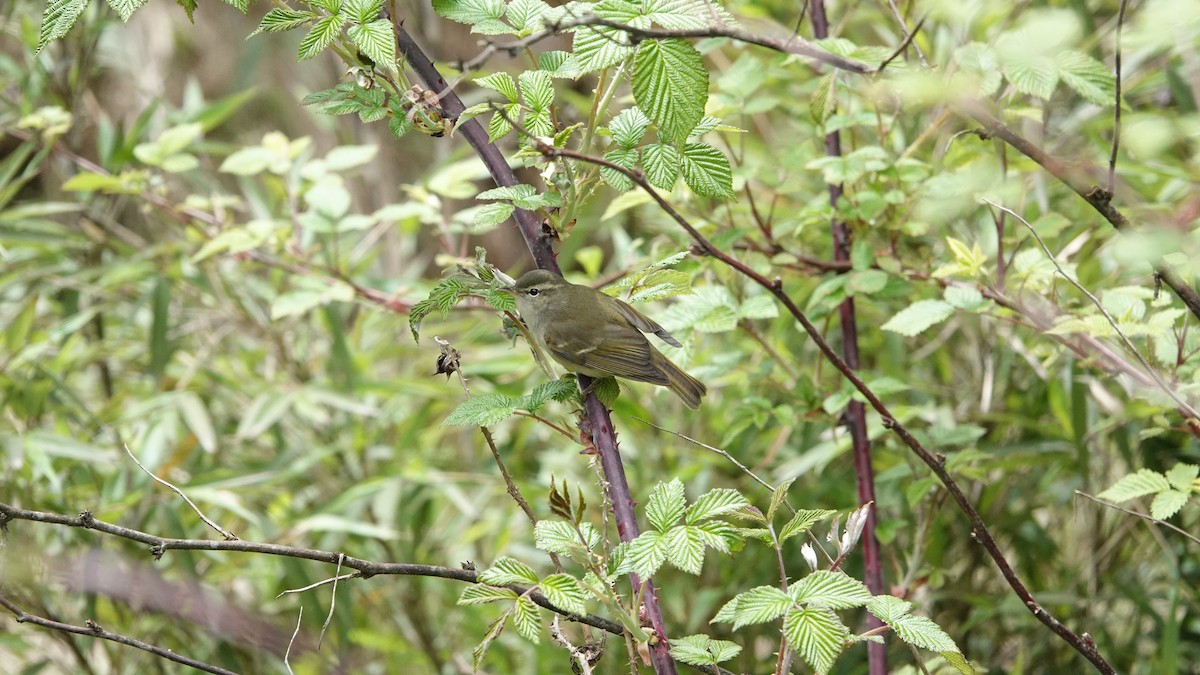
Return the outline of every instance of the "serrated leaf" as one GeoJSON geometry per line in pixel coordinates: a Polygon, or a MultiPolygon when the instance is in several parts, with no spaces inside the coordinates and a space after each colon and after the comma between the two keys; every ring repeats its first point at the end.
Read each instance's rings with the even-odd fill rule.
{"type": "Polygon", "coordinates": [[[511,216],[515,209],[512,205],[506,202],[495,202],[484,206],[477,210],[474,215],[474,223],[477,228],[484,228],[497,226],[505,221],[511,216]]]}
{"type": "Polygon", "coordinates": [[[134,12],[146,2],[146,0],[107,0],[108,4],[121,16],[122,21],[127,23],[134,12]]]}
{"type": "Polygon", "coordinates": [[[662,144],[652,144],[642,148],[641,163],[648,181],[654,186],[667,191],[672,190],[679,176],[681,169],[681,155],[675,147],[662,144]]]}
{"type": "MultiPolygon", "coordinates": [[[[562,555],[570,555],[582,551],[585,547],[584,543],[580,541],[579,535],[571,524],[563,521],[539,520],[535,528],[535,545],[541,550],[562,555]]],[[[586,539],[586,549],[590,550],[600,544],[600,535],[590,523],[581,523],[580,530],[586,539]]]]}
{"type": "Polygon", "coordinates": [[[947,319],[954,313],[954,308],[948,303],[941,300],[926,299],[917,301],[898,313],[885,323],[881,328],[890,331],[909,337],[917,335],[930,327],[947,319]]]}
{"type": "Polygon", "coordinates": [[[772,586],[759,586],[737,595],[718,611],[712,622],[732,622],[735,630],[743,626],[771,621],[782,615],[794,606],[794,602],[786,593],[772,586]]]}
{"type": "Polygon", "coordinates": [[[502,633],[508,619],[511,615],[513,611],[511,607],[506,610],[490,624],[488,629],[481,641],[472,651],[474,670],[478,671],[491,643],[502,633]]]}
{"type": "Polygon", "coordinates": [[[383,0],[344,0],[340,14],[353,21],[360,24],[365,24],[378,19],[383,5],[383,0]]]}
{"type": "Polygon", "coordinates": [[[1048,99],[1052,96],[1059,78],[1059,69],[1053,60],[1048,57],[1035,55],[1027,58],[1014,59],[1004,64],[1003,70],[1006,77],[1018,91],[1044,99],[1048,99]]]}
{"type": "Polygon", "coordinates": [[[701,521],[715,518],[742,509],[750,504],[749,500],[737,490],[724,488],[720,488],[711,490],[698,498],[684,513],[685,524],[693,525],[701,521]]]}
{"type": "Polygon", "coordinates": [[[815,607],[794,610],[788,613],[783,622],[783,632],[789,643],[818,674],[828,673],[843,649],[850,631],[831,610],[815,607]]]}
{"type": "Polygon", "coordinates": [[[733,198],[732,173],[728,159],[716,147],[702,143],[688,143],[683,150],[681,167],[685,182],[692,191],[703,196],[722,198],[733,198]]]}
{"type": "Polygon", "coordinates": [[[1114,73],[1102,63],[1087,54],[1069,49],[1059,54],[1056,60],[1059,76],[1066,84],[1087,101],[1099,105],[1111,105],[1115,103],[1116,86],[1114,73]]]}
{"type": "Polygon", "coordinates": [[[642,533],[628,545],[625,561],[632,571],[644,579],[651,577],[661,567],[667,556],[667,548],[662,533],[654,530],[642,533]]]}
{"type": "Polygon", "coordinates": [[[461,595],[457,603],[459,605],[467,605],[482,604],[499,601],[512,601],[518,597],[516,592],[507,588],[499,588],[481,584],[474,584],[466,588],[461,595]]]}
{"type": "Polygon", "coordinates": [[[505,586],[513,584],[521,584],[532,585],[538,583],[538,578],[536,572],[523,563],[510,557],[503,557],[496,560],[491,567],[479,574],[478,579],[479,583],[495,586],[505,586]]]}
{"type": "Polygon", "coordinates": [[[1170,483],[1166,477],[1155,471],[1147,469],[1141,469],[1135,473],[1127,475],[1118,480],[1114,485],[1098,495],[1099,498],[1115,502],[1122,502],[1149,494],[1159,493],[1170,488],[1170,483]]]}
{"type": "Polygon", "coordinates": [[[623,111],[610,122],[608,127],[615,144],[622,148],[629,149],[635,147],[640,141],[650,124],[650,119],[636,106],[623,111]]]}
{"type": "Polygon", "coordinates": [[[539,591],[555,606],[574,615],[586,615],[586,595],[578,580],[570,575],[566,574],[552,574],[541,581],[538,585],[539,591]]]}
{"type": "Polygon", "coordinates": [[[547,73],[540,71],[525,71],[519,75],[520,90],[527,106],[535,111],[547,111],[554,101],[554,91],[551,78],[547,73]]]}
{"type": "Polygon", "coordinates": [[[302,26],[309,22],[316,21],[319,17],[316,13],[277,8],[272,8],[263,18],[254,32],[247,37],[252,37],[262,32],[280,32],[294,29],[302,26]]]}
{"type": "Polygon", "coordinates": [[[978,79],[978,94],[985,97],[995,94],[999,89],[1003,79],[998,58],[995,51],[991,46],[978,42],[971,42],[955,51],[954,60],[962,70],[974,74],[978,79]]]}
{"type": "Polygon", "coordinates": [[[1180,491],[1173,489],[1169,489],[1160,493],[1152,500],[1150,509],[1152,517],[1160,520],[1164,520],[1173,516],[1188,502],[1189,497],[1189,493],[1180,491]]]}
{"type": "Polygon", "coordinates": [[[380,67],[392,68],[395,64],[395,42],[390,22],[385,19],[379,19],[368,23],[351,26],[347,31],[347,35],[363,54],[369,57],[380,67]]]}
{"type": "Polygon", "coordinates": [[[538,60],[540,69],[547,72],[553,78],[577,79],[582,73],[573,55],[564,51],[549,51],[539,54],[538,60]]]}
{"type": "Polygon", "coordinates": [[[684,142],[703,114],[708,95],[708,73],[697,50],[688,41],[672,38],[668,39],[643,41],[637,50],[632,77],[633,94],[638,106],[658,127],[660,138],[675,143],[684,142]]]}
{"type": "Polygon", "coordinates": [[[646,509],[646,515],[652,527],[660,532],[665,532],[678,522],[687,508],[684,485],[677,477],[669,482],[660,482],[652,489],[646,509]]]}
{"type": "Polygon", "coordinates": [[[506,97],[510,103],[518,103],[518,94],[516,83],[508,73],[500,72],[474,79],[474,81],[477,85],[494,90],[506,97]]]}
{"type": "MultiPolygon", "coordinates": [[[[626,175],[612,168],[602,166],[600,172],[602,179],[613,188],[619,191],[624,192],[632,189],[634,185],[633,181],[626,175]]],[[[604,159],[618,165],[631,170],[636,167],[638,156],[638,150],[618,148],[605,153],[604,159]]]]}
{"type": "Polygon", "coordinates": [[[732,642],[720,640],[714,640],[705,635],[693,635],[672,638],[671,643],[670,655],[676,660],[692,665],[714,665],[737,656],[741,652],[741,647],[732,642]]]}
{"type": "Polygon", "coordinates": [[[817,509],[813,510],[804,510],[798,511],[780,531],[779,538],[781,542],[793,536],[807,531],[818,522],[835,514],[837,511],[824,509],[817,509]]]}
{"type": "MultiPolygon", "coordinates": [[[[738,528],[726,522],[718,520],[708,520],[692,526],[694,532],[705,545],[727,555],[740,548],[744,538],[742,528],[738,528]]],[[[767,543],[771,543],[768,538],[767,543]]]]}
{"type": "Polygon", "coordinates": [[[511,416],[518,408],[518,402],[510,397],[499,394],[484,394],[474,396],[460,403],[443,421],[443,425],[462,426],[491,426],[511,416]]]}
{"type": "Polygon", "coordinates": [[[874,597],[863,583],[842,573],[825,570],[819,570],[809,575],[790,589],[789,594],[798,603],[815,606],[821,606],[836,610],[863,606],[874,597]]]}
{"type": "MultiPolygon", "coordinates": [[[[625,32],[612,28],[600,26],[579,26],[574,34],[572,50],[582,74],[616,65],[633,53],[633,49],[625,32]]],[[[591,11],[599,17],[642,28],[648,28],[650,23],[639,16],[639,8],[627,0],[604,0],[591,6],[591,11]]]]}
{"type": "Polygon", "coordinates": [[[499,22],[506,12],[506,6],[504,0],[433,0],[432,5],[434,9],[440,16],[460,23],[469,24],[474,27],[478,25],[488,26],[499,22]]]}
{"type": "Polygon", "coordinates": [[[513,606],[512,619],[514,627],[522,637],[535,644],[540,643],[541,623],[537,605],[530,598],[521,596],[513,606]]]}
{"type": "Polygon", "coordinates": [[[662,540],[666,549],[667,561],[680,570],[695,575],[700,575],[704,559],[704,540],[700,532],[694,527],[684,525],[672,528],[666,532],[662,540]]]}
{"type": "Polygon", "coordinates": [[[512,121],[517,119],[520,112],[520,105],[515,103],[503,106],[493,114],[488,128],[489,136],[489,142],[494,142],[498,139],[508,134],[513,128],[512,121]]]}
{"type": "Polygon", "coordinates": [[[314,57],[330,45],[340,32],[343,24],[343,20],[338,14],[319,20],[301,41],[298,50],[298,60],[303,61],[314,57]]]}
{"type": "Polygon", "coordinates": [[[834,88],[836,80],[836,71],[827,74],[820,79],[809,103],[810,116],[819,125],[824,123],[836,110],[836,98],[834,94],[834,88]]]}
{"type": "Polygon", "coordinates": [[[1200,475],[1200,466],[1184,463],[1177,463],[1171,469],[1166,472],[1166,478],[1170,485],[1177,490],[1187,492],[1193,489],[1193,485],[1198,475],[1200,475]]]}
{"type": "Polygon", "coordinates": [[[36,52],[39,53],[50,42],[64,37],[80,16],[91,0],[49,0],[42,15],[42,23],[39,30],[36,52]]]}
{"type": "Polygon", "coordinates": [[[891,621],[886,622],[896,635],[906,642],[921,648],[937,652],[961,652],[953,640],[934,622],[928,618],[907,614],[893,618],[891,621]]]}

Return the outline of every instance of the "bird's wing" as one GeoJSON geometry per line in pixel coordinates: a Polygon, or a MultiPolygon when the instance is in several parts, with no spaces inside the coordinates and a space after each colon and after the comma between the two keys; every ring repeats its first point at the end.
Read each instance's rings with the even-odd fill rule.
{"type": "Polygon", "coordinates": [[[661,326],[628,304],[614,297],[616,309],[629,323],[641,331],[654,334],[667,343],[675,347],[683,347],[680,343],[661,326]]]}
{"type": "Polygon", "coordinates": [[[669,380],[654,364],[652,357],[653,348],[641,333],[618,325],[609,325],[603,329],[585,336],[565,336],[548,329],[544,337],[547,348],[555,358],[567,368],[591,376],[612,376],[664,385],[669,385],[669,380]]]}

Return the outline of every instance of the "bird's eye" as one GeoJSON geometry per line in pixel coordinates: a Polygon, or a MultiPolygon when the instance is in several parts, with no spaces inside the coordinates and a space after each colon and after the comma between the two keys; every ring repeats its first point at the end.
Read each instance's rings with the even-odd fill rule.
{"type": "Polygon", "coordinates": [[[528,291],[528,295],[532,297],[533,296],[537,296],[540,292],[538,288],[533,288],[528,291]]]}

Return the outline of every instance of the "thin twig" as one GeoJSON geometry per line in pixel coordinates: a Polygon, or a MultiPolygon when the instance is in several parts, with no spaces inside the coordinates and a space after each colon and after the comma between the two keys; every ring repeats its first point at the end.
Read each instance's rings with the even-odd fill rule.
{"type": "Polygon", "coordinates": [[[159,477],[145,467],[130,450],[127,444],[122,444],[126,453],[135,463],[139,468],[157,482],[165,486],[180,496],[192,509],[201,519],[207,525],[218,532],[227,540],[238,540],[236,536],[221,527],[203,513],[179,488],[167,481],[159,477]]]}
{"type": "Polygon", "coordinates": [[[1082,491],[1076,490],[1075,494],[1107,507],[1145,520],[1152,523],[1166,527],[1182,535],[1196,544],[1200,545],[1200,538],[1166,521],[1158,519],[1146,514],[1141,513],[1125,508],[1113,503],[1100,499],[1082,491]]]}
{"type": "Polygon", "coordinates": [[[299,608],[298,616],[295,628],[291,637],[285,650],[284,659],[285,666],[289,673],[289,674],[294,675],[294,672],[291,667],[290,662],[290,655],[291,649],[300,630],[303,613],[303,607],[302,604],[299,608]]]}
{"type": "Polygon", "coordinates": [[[1121,0],[1117,20],[1115,36],[1115,93],[1113,138],[1109,164],[1108,186],[1107,190],[1110,195],[1115,194],[1115,175],[1120,138],[1122,83],[1122,36],[1123,24],[1128,0],[1121,0]]]}
{"type": "Polygon", "coordinates": [[[277,598],[290,594],[302,593],[316,588],[343,580],[363,576],[360,572],[341,575],[321,580],[300,588],[287,589],[279,593],[276,597],[277,598]]]}
{"type": "Polygon", "coordinates": [[[178,654],[174,651],[119,634],[107,631],[91,620],[87,620],[86,627],[61,622],[28,613],[4,596],[0,594],[0,605],[9,610],[14,616],[17,623],[27,623],[62,632],[103,639],[139,649],[171,661],[182,664],[201,671],[218,675],[237,675],[234,672],[178,654]]]}
{"type": "Polygon", "coordinates": [[[333,587],[331,591],[331,604],[325,621],[322,626],[318,639],[317,645],[318,651],[322,644],[325,633],[332,620],[335,611],[337,586],[340,579],[341,579],[340,570],[345,557],[344,555],[339,553],[338,563],[333,580],[333,587]]]}
{"type": "Polygon", "coordinates": [[[1100,300],[1064,269],[1032,225],[1017,213],[986,198],[981,200],[997,209],[1007,212],[1023,224],[1036,240],[1060,275],[1086,296],[1098,309],[1119,337],[1126,348],[1136,359],[1163,392],[1198,423],[1200,423],[1200,414],[1188,402],[1181,398],[1146,360],[1103,305],[1100,300]]]}
{"type": "MultiPolygon", "coordinates": [[[[661,426],[637,416],[632,418],[659,430],[668,433],[721,456],[734,465],[744,473],[772,493],[776,488],[756,474],[750,469],[723,449],[710,445],[681,433],[661,426]]],[[[785,499],[783,503],[793,515],[796,511],[785,499]]]]}
{"type": "MultiPolygon", "coordinates": [[[[893,53],[883,60],[876,69],[876,74],[880,73],[911,44],[923,25],[928,15],[921,18],[893,53]]],[[[925,59],[922,54],[922,61],[925,59]]]]}

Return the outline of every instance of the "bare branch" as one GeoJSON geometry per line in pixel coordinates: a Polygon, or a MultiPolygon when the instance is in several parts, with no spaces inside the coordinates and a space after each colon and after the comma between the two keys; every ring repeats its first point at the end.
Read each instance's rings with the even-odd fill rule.
{"type": "Polygon", "coordinates": [[[234,672],[181,655],[174,651],[119,634],[107,631],[91,620],[86,621],[86,627],[61,622],[27,613],[5,596],[0,595],[0,605],[12,612],[17,623],[28,623],[53,630],[111,641],[145,651],[160,657],[201,671],[218,675],[237,675],[234,672]]]}

